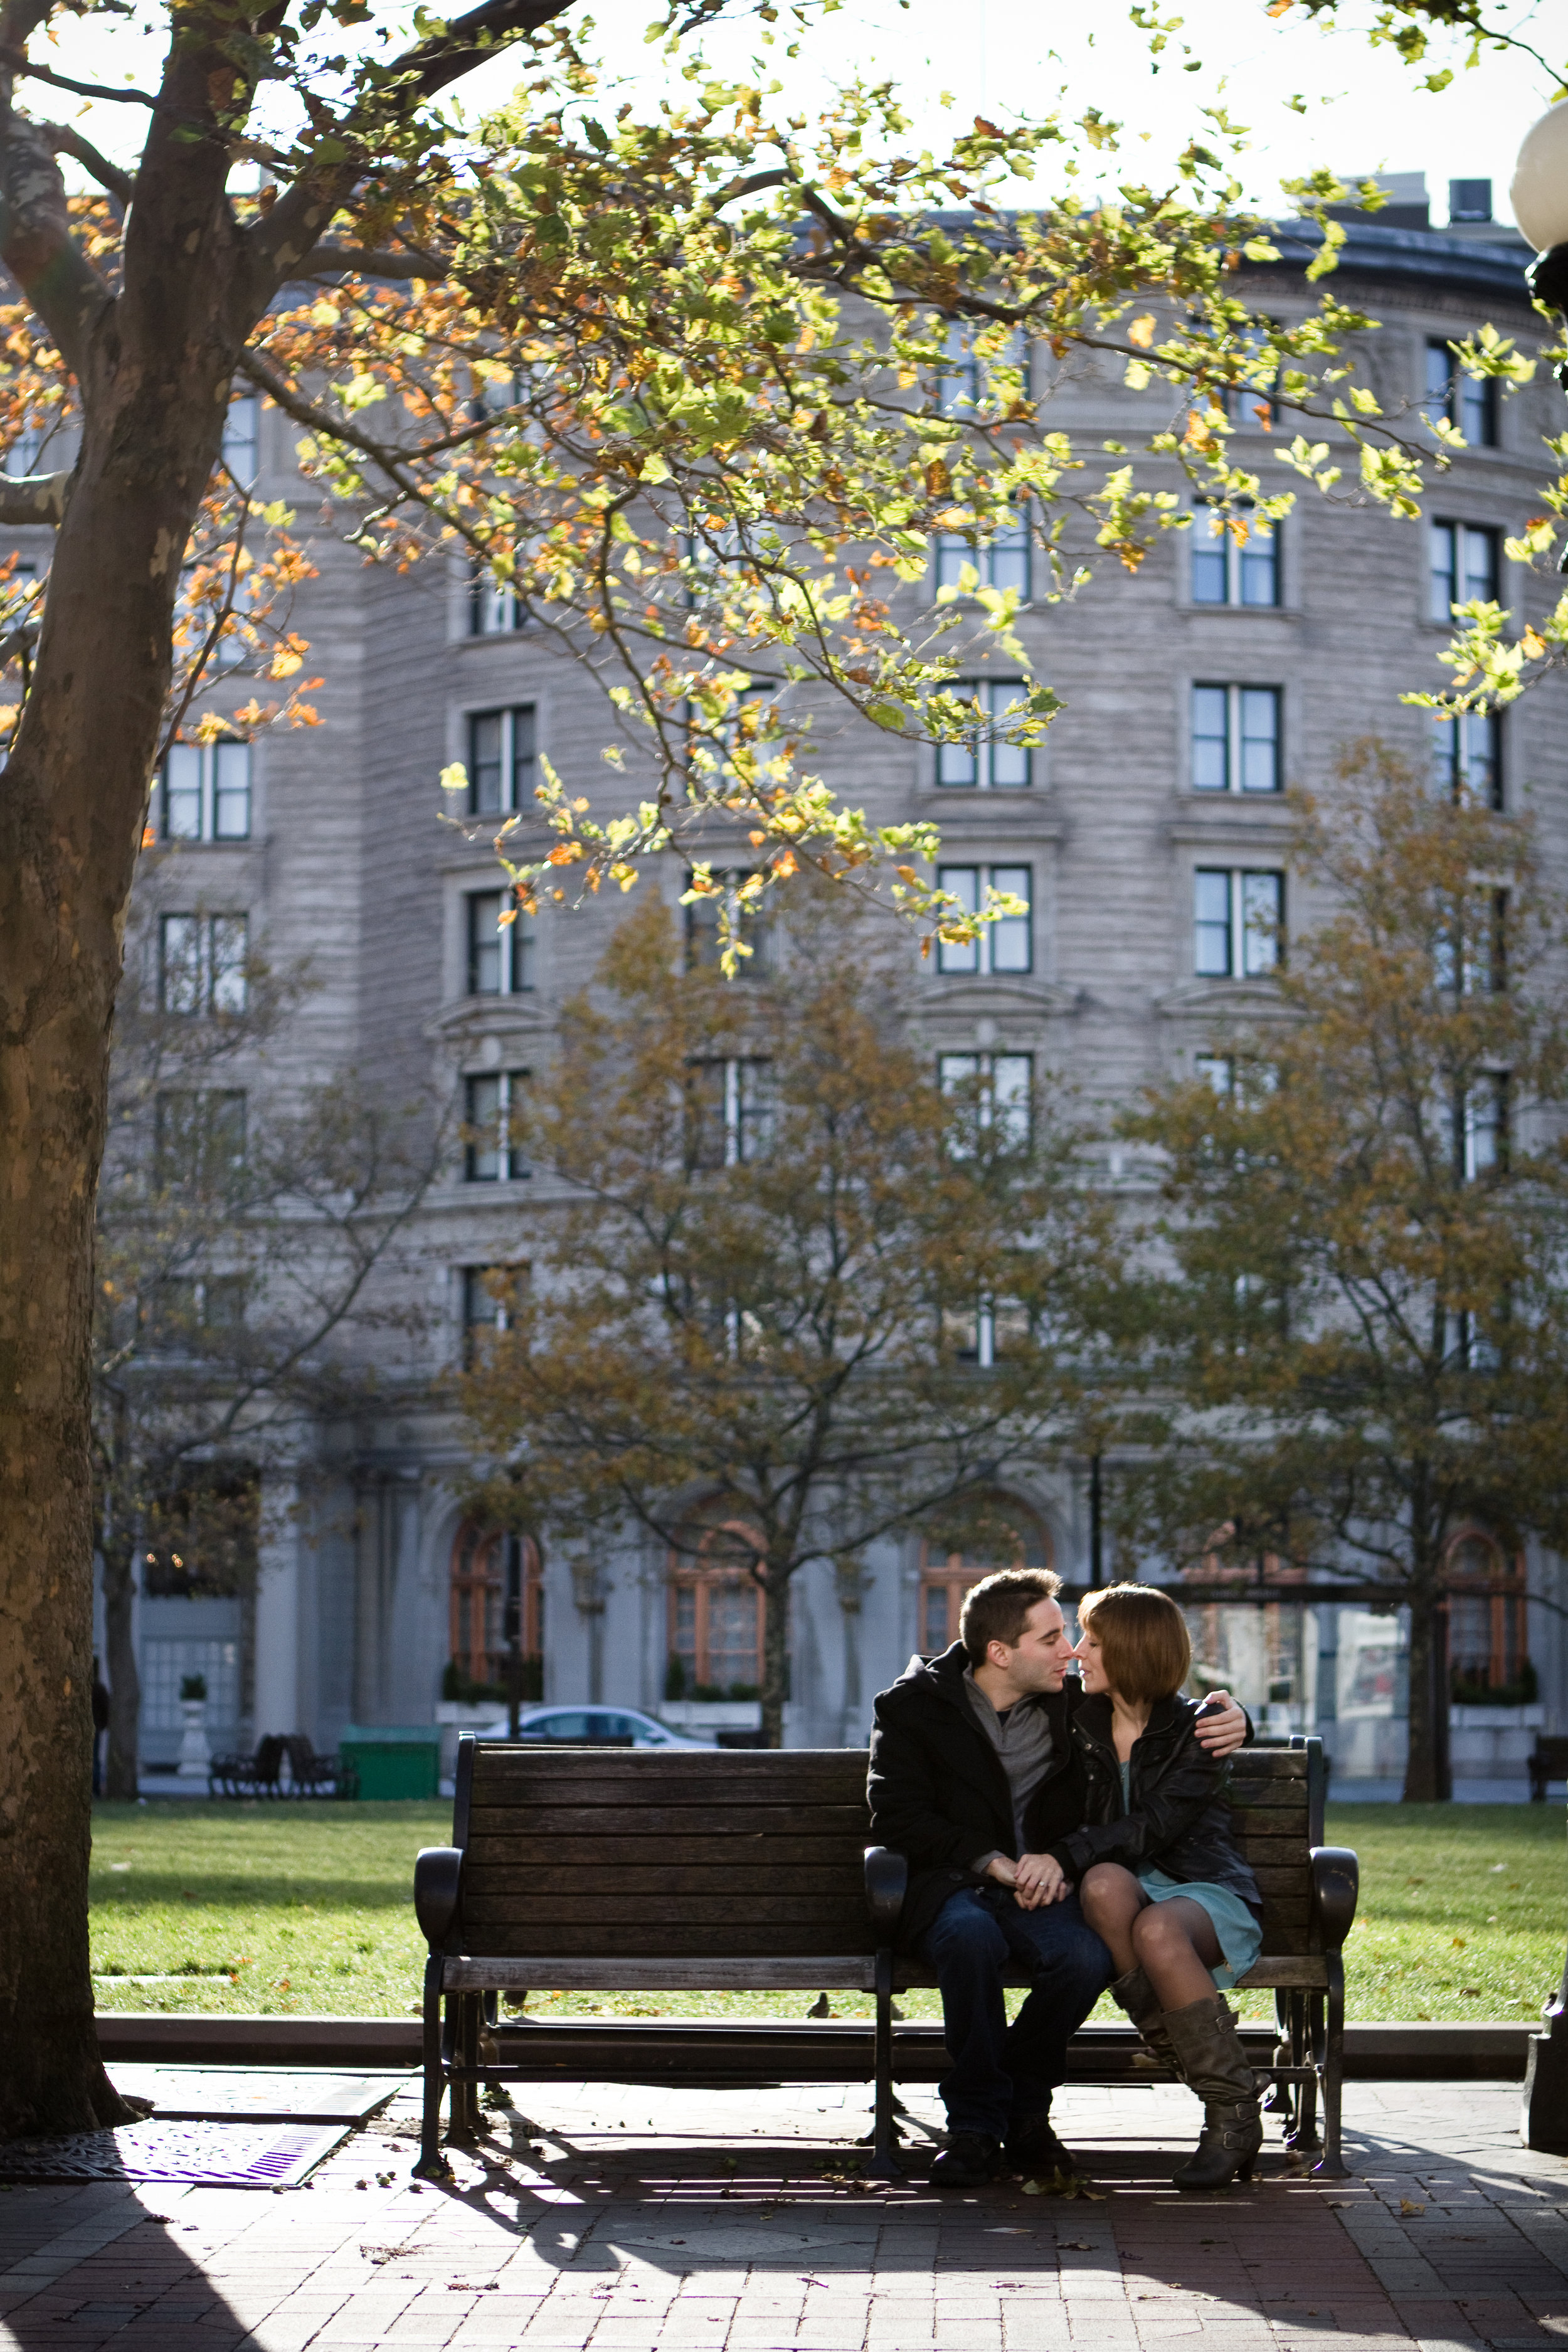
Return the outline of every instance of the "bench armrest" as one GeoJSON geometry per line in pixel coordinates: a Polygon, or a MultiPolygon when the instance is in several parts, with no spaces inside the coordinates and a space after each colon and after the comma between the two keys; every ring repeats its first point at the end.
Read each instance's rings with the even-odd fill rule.
{"type": "Polygon", "coordinates": [[[458,1916],[463,1852],[458,1847],[437,1847],[420,1850],[416,1862],[414,1897],[418,1925],[432,1950],[441,1950],[458,1916]]]}
{"type": "Polygon", "coordinates": [[[1316,1847],[1310,1851],[1311,1889],[1311,1922],[1316,1947],[1328,1951],[1339,1951],[1353,1922],[1359,1893],[1359,1861],[1354,1850],[1334,1847],[1316,1847]]]}
{"type": "Polygon", "coordinates": [[[890,1942],[895,1936],[908,1885],[909,1866],[907,1857],[884,1846],[869,1846],[865,1851],[865,1879],[867,1901],[873,1927],[879,1939],[890,1942]]]}

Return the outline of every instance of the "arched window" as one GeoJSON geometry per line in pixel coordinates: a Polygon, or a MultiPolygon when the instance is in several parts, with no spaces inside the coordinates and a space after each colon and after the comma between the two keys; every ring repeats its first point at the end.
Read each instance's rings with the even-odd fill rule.
{"type": "Polygon", "coordinates": [[[960,1613],[964,1592],[984,1577],[1005,1568],[1049,1569],[1053,1564],[1053,1547],[1045,1527],[1032,1510],[1008,1495],[992,1496],[976,1513],[974,1536],[948,1549],[939,1539],[923,1543],[916,1646],[923,1655],[937,1655],[958,1638],[960,1613]]]}
{"type": "Polygon", "coordinates": [[[452,1551],[449,1589],[449,1683],[448,1697],[506,1696],[507,1651],[515,1628],[522,1666],[522,1697],[530,1700],[542,1696],[543,1611],[542,1563],[531,1538],[495,1531],[467,1522],[459,1530],[452,1551]]]}
{"type": "Polygon", "coordinates": [[[721,1501],[698,1515],[673,1552],[669,1568],[668,1696],[712,1700],[756,1697],[761,1687],[763,1597],[753,1572],[756,1545],[743,1520],[721,1501]]]}
{"type": "Polygon", "coordinates": [[[1527,1655],[1526,1596],[1523,1557],[1508,1555],[1494,1537],[1473,1528],[1456,1538],[1447,1553],[1448,1641],[1452,1696],[1457,1703],[1496,1703],[1498,1693],[1521,1695],[1532,1677],[1527,1655]]]}

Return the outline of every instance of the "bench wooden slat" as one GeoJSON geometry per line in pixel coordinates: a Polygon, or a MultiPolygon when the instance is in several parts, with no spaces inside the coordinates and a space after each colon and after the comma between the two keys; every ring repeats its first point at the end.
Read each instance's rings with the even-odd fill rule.
{"type": "Polygon", "coordinates": [[[1237,1980],[1239,1987],[1289,1990],[1323,1990],[1328,1982],[1327,1960],[1321,1956],[1304,1955],[1270,1957],[1265,1954],[1253,1968],[1237,1980]]]}
{"type": "Polygon", "coordinates": [[[1240,1836],[1288,1836],[1300,1839],[1306,1844],[1310,1835],[1310,1814],[1306,1805],[1285,1807],[1263,1807],[1233,1802],[1230,1809],[1233,1826],[1240,1836]]]}
{"type": "Polygon", "coordinates": [[[586,1956],[541,1951],[531,1947],[526,1955],[450,1958],[444,1963],[443,1980],[447,1990],[796,1990],[816,1991],[868,1990],[873,1986],[873,1964],[866,1952],[785,1955],[772,1951],[752,1958],[724,1956],[709,1958],[586,1956]]]}
{"type": "Polygon", "coordinates": [[[537,1869],[571,1866],[613,1869],[627,1866],[676,1869],[688,1865],[732,1870],[833,1869],[853,1865],[860,1884],[863,1848],[871,1841],[864,1826],[853,1839],[755,1834],[749,1843],[668,1834],[642,1837],[627,1832],[613,1837],[552,1836],[542,1821],[528,1834],[513,1837],[471,1836],[466,1852],[465,1880],[474,1869],[497,1869],[523,1878],[537,1869]]]}
{"type": "Polygon", "coordinates": [[[588,1894],[612,1884],[617,1897],[647,1894],[751,1895],[840,1895],[864,1906],[864,1871],[859,1854],[815,1868],[771,1864],[650,1864],[646,1857],[609,1868],[596,1864],[542,1864],[521,1874],[510,1868],[465,1865],[463,1881],[465,1911],[477,1900],[515,1895],[521,1902],[557,1895],[588,1894]]]}
{"type": "MultiPolygon", "coordinates": [[[[854,1837],[863,1845],[870,1841],[864,1796],[857,1803],[816,1806],[808,1816],[794,1804],[751,1802],[622,1806],[653,1834],[757,1837],[772,1834],[799,1836],[809,1831],[820,1838],[854,1837]]],[[[473,1807],[469,1836],[539,1834],[542,1824],[536,1811],[488,1805],[473,1807]]],[[[558,1834],[591,1835],[603,1828],[606,1813],[599,1808],[573,1804],[551,1805],[548,1822],[558,1834]]]]}
{"type": "MultiPolygon", "coordinates": [[[[466,1937],[471,1945],[501,1946],[503,1953],[531,1949],[542,1954],[580,1955],[584,1942],[589,1942],[601,1960],[620,1965],[651,1957],[710,1960],[715,1965],[771,1956],[782,1958],[814,1951],[823,1940],[821,1926],[807,1922],[797,1928],[777,1922],[763,1922],[751,1929],[742,1919],[711,1928],[646,1924],[624,1918],[586,1927],[583,1922],[531,1922],[512,1934],[504,1929],[475,1927],[466,1937]]],[[[863,1958],[873,1948],[868,1920],[850,1946],[863,1958]]]]}
{"type": "MultiPolygon", "coordinates": [[[[562,1923],[610,1926],[626,1918],[625,1904],[618,1889],[535,1895],[525,1891],[464,1897],[465,1932],[481,1938],[501,1927],[526,1934],[562,1923]]],[[[812,1922],[817,1940],[857,1947],[869,1933],[864,1895],[829,1893],[749,1894],[744,1902],[744,1928],[782,1924],[791,1927],[812,1922]]],[[[714,1889],[699,1893],[644,1895],[636,1897],[636,1925],[646,1933],[656,1927],[672,1926],[719,1937],[737,1930],[734,1893],[714,1889]]]]}

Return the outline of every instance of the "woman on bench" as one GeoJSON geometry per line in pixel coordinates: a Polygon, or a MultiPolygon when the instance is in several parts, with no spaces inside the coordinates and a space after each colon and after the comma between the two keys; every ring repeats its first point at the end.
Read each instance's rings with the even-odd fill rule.
{"type": "Polygon", "coordinates": [[[1088,1594],[1079,1604],[1080,1671],[1085,1696],[1072,1721],[1087,1788],[1083,1825],[1050,1850],[1066,1880],[1077,1880],[1084,1916],[1107,1944],[1117,1973],[1110,1990],[1155,2055],[1171,2063],[1204,2104],[1204,2126],[1195,2153],[1173,2177],[1179,2189],[1210,2189],[1249,2175],[1262,2140],[1259,2105],[1233,2014],[1217,1989],[1230,1987],[1257,1961],[1261,1947],[1261,1906],[1257,1882],[1237,1847],[1221,1784],[1226,1768],[1197,1741],[1198,1704],[1177,1696],[1192,1664],[1189,1637],[1177,1603],[1159,1589],[1124,1584],[1088,1594]]]}

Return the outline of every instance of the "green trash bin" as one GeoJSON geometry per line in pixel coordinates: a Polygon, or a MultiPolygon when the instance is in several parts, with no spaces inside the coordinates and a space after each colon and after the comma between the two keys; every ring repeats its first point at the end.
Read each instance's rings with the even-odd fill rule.
{"type": "Polygon", "coordinates": [[[439,1727],[366,1727],[351,1725],[344,1727],[338,1742],[342,1763],[357,1772],[359,1798],[371,1801],[432,1799],[438,1795],[440,1738],[439,1727]]]}

